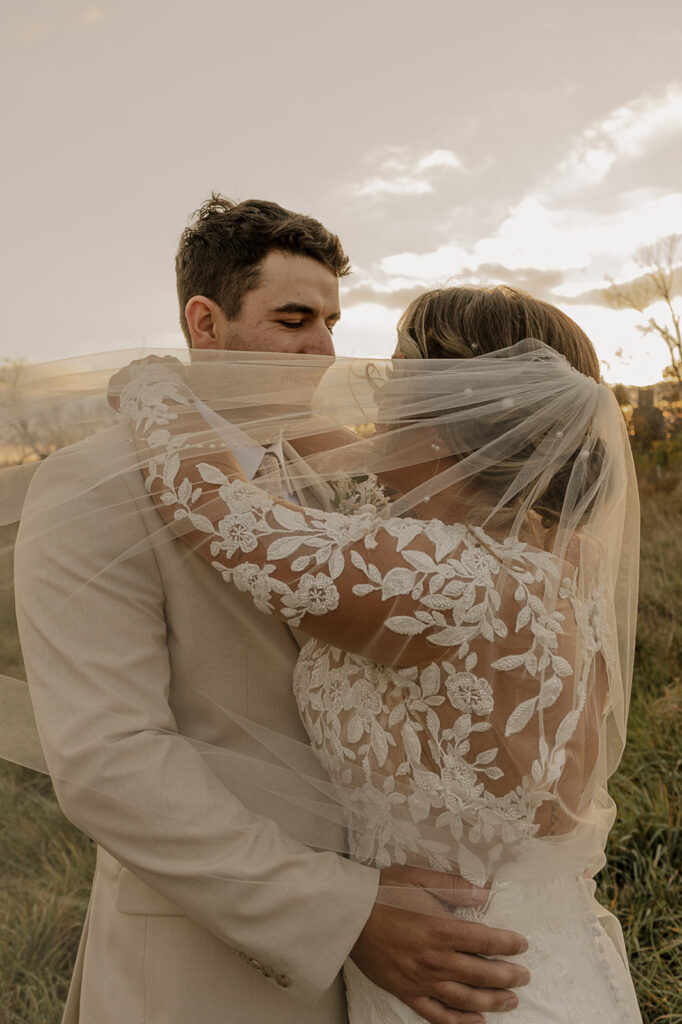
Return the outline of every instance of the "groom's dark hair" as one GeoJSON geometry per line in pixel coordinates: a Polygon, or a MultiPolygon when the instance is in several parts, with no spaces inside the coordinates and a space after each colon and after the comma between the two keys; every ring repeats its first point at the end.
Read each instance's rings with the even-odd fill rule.
{"type": "Polygon", "coordinates": [[[323,264],[338,278],[345,276],[350,272],[349,261],[343,250],[339,239],[314,218],[287,210],[273,202],[251,199],[237,204],[216,192],[192,216],[181,237],[175,261],[181,328],[191,348],[191,338],[184,311],[187,303],[193,295],[202,295],[217,303],[228,319],[235,319],[239,315],[245,293],[259,285],[261,275],[260,263],[273,250],[312,258],[323,264]]]}

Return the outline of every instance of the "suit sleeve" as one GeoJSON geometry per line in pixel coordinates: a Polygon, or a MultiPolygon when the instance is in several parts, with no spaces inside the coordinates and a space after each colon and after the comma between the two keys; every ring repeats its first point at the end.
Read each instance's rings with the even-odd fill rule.
{"type": "Polygon", "coordinates": [[[133,493],[122,494],[123,481],[81,484],[81,456],[74,448],[51,458],[37,472],[30,490],[17,545],[16,576],[18,620],[37,724],[59,802],[66,816],[132,872],[239,953],[273,965],[291,981],[291,994],[312,1002],[329,987],[363,927],[376,897],[379,873],[330,853],[317,853],[285,837],[273,822],[249,812],[213,773],[195,746],[179,733],[168,701],[170,676],[162,579],[133,493]]]}

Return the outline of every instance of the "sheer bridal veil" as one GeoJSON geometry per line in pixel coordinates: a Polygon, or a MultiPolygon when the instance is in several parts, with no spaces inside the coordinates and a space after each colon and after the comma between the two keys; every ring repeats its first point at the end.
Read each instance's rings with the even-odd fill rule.
{"type": "MultiPolygon", "coordinates": [[[[115,376],[137,353],[119,353],[4,372],[1,446],[6,466],[0,475],[0,525],[6,571],[27,489],[45,454],[52,454],[54,485],[28,504],[18,544],[58,544],[65,527],[83,522],[83,537],[93,538],[92,521],[140,515],[140,498],[125,482],[149,465],[150,452],[134,442],[129,417],[112,409],[122,388],[138,380],[134,401],[141,422],[158,411],[178,375],[189,392],[174,408],[182,426],[171,441],[175,469],[204,446],[207,461],[224,446],[255,468],[255,485],[292,503],[339,513],[348,518],[348,544],[352,546],[356,520],[400,521],[409,550],[411,523],[458,525],[473,539],[475,555],[444,554],[445,577],[432,556],[415,556],[400,585],[418,591],[422,617],[435,637],[434,657],[461,650],[460,686],[477,677],[465,648],[467,629],[475,624],[493,650],[486,674],[486,686],[520,688],[515,720],[508,716],[506,757],[519,759],[518,777],[529,785],[551,753],[536,731],[523,751],[523,737],[555,706],[565,708],[552,736],[555,745],[563,728],[565,757],[577,764],[579,797],[564,800],[574,827],[593,832],[588,860],[598,862],[611,819],[605,783],[619,762],[624,744],[634,648],[639,528],[636,484],[623,418],[609,388],[572,368],[563,356],[538,341],[527,339],[512,347],[467,359],[372,360],[269,354],[193,353],[193,360],[142,362],[122,376],[115,376]],[[600,714],[589,754],[577,748],[577,723],[588,701],[596,700],[600,714]],[[527,613],[502,581],[514,575],[531,596],[527,613]],[[280,461],[274,474],[257,470],[263,453],[273,450],[280,461]],[[484,607],[476,596],[483,581],[499,597],[484,607]],[[561,656],[538,664],[561,634],[561,656]],[[535,691],[513,681],[523,672],[538,683],[535,691]],[[521,563],[536,566],[536,578],[519,578],[521,563]],[[517,639],[531,628],[537,649],[517,639]]],[[[232,750],[186,737],[220,780],[249,806],[274,818],[293,840],[344,853],[354,846],[348,828],[362,831],[362,822],[349,823],[342,798],[307,744],[215,701],[215,716],[225,717],[250,740],[232,750]]],[[[6,627],[6,661],[0,681],[0,756],[45,771],[25,683],[6,627]]],[[[134,802],[145,798],[75,761],[51,767],[71,786],[103,787],[102,798],[134,802]]],[[[98,588],[111,566],[101,565],[86,579],[64,575],[53,622],[56,632],[65,609],[89,600],[89,588],[98,588]]],[[[143,542],[115,554],[118,565],[181,539],[159,516],[143,542]]],[[[34,692],[32,700],[43,702],[53,717],[81,715],[60,692],[34,692]]],[[[128,728],[127,710],[112,700],[105,709],[111,733],[128,728]]],[[[292,571],[300,577],[322,563],[313,550],[292,557],[292,571]]],[[[153,816],[174,813],[160,803],[141,809],[153,816]]],[[[438,832],[437,822],[423,821],[423,828],[438,832]]],[[[371,584],[371,550],[364,564],[371,584]]],[[[182,557],[198,558],[187,545],[182,557]]],[[[201,671],[194,685],[202,693],[201,671]]]]}

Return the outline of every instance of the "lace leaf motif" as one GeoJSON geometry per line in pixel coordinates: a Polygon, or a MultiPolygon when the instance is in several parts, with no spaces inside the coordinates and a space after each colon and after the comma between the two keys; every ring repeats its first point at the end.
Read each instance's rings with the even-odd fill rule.
{"type": "MultiPolygon", "coordinates": [[[[592,660],[609,631],[596,594],[589,613],[580,613],[574,578],[559,579],[559,567],[549,554],[508,538],[499,542],[477,527],[381,517],[376,507],[361,506],[356,516],[292,507],[206,461],[184,468],[172,432],[152,428],[173,418],[172,399],[156,392],[152,396],[136,393],[134,408],[138,432],[155,451],[146,471],[161,509],[209,538],[210,562],[223,578],[251,596],[257,608],[316,634],[315,619],[325,619],[338,647],[314,640],[301,652],[294,687],[311,743],[334,781],[339,782],[360,858],[376,863],[400,863],[416,853],[435,867],[448,867],[453,838],[457,843],[459,870],[474,880],[485,877],[493,852],[537,833],[534,814],[559,778],[566,761],[565,749],[576,729],[585,704],[585,688],[592,660]],[[496,746],[471,748],[474,736],[490,731],[498,716],[491,682],[475,673],[486,645],[497,647],[511,632],[501,612],[501,572],[510,583],[515,603],[515,651],[486,664],[497,674],[513,673],[537,680],[537,692],[514,707],[497,731],[508,738],[527,731],[532,721],[535,756],[527,774],[501,794],[488,788],[503,779],[496,746]],[[430,662],[419,667],[389,668],[350,652],[364,634],[374,641],[381,626],[407,643],[427,642],[434,653],[430,662]],[[549,610],[537,592],[560,588],[561,599],[573,605],[583,637],[584,664],[576,681],[569,661],[559,653],[565,613],[549,610]],[[571,684],[569,707],[552,736],[545,735],[542,715],[564,695],[564,681],[571,684]],[[414,827],[428,820],[451,836],[445,843],[414,827]],[[202,482],[212,487],[211,511],[220,506],[219,516],[208,516],[202,482]],[[342,601],[345,614],[342,620],[335,615],[342,601]]],[[[170,388],[173,401],[187,401],[185,395],[170,388]]]]}

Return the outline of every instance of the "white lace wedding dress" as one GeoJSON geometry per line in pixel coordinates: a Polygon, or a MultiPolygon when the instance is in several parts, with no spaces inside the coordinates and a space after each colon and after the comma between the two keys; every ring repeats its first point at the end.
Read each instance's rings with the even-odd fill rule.
{"type": "MultiPolygon", "coordinates": [[[[592,582],[589,594],[577,587],[577,570],[531,542],[489,535],[480,528],[431,520],[386,518],[370,507],[355,516],[295,507],[242,480],[225,475],[225,462],[181,465],[166,430],[150,436],[155,420],[132,401],[128,410],[156,449],[147,483],[166,522],[182,524],[182,534],[229,582],[251,596],[257,607],[313,635],[298,657],[293,689],[313,749],[335,785],[346,814],[352,857],[375,866],[409,863],[453,872],[490,887],[489,903],[476,916],[482,923],[514,929],[529,938],[529,952],[517,958],[531,970],[531,984],[519,990],[518,1009],[486,1017],[527,1024],[631,1024],[641,1020],[628,968],[618,947],[618,924],[595,901],[592,876],[600,867],[614,808],[601,785],[603,726],[608,706],[608,677],[614,661],[612,612],[602,594],[597,550],[592,568],[580,567],[592,582]]],[[[397,999],[376,987],[349,961],[345,973],[351,1024],[417,1024],[422,1019],[397,999]]]]}

